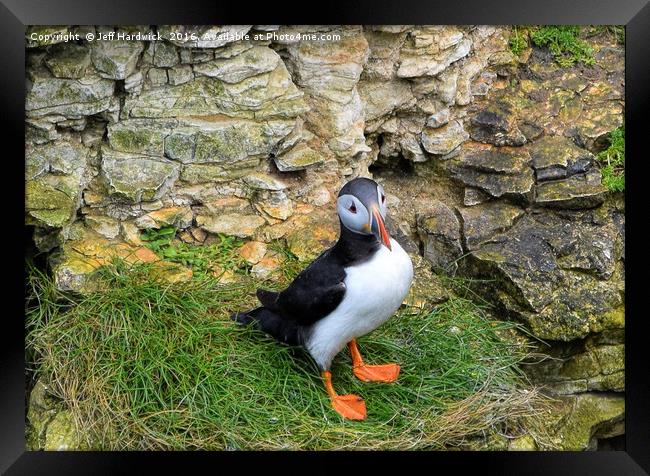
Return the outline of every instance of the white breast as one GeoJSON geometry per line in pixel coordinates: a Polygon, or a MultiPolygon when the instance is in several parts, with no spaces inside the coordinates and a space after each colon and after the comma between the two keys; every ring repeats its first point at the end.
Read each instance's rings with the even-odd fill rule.
{"type": "Polygon", "coordinates": [[[381,325],[398,309],[409,290],[413,276],[413,267],[409,256],[395,240],[391,239],[392,252],[383,245],[371,259],[362,264],[346,268],[346,292],[343,300],[334,311],[313,325],[305,346],[317,363],[324,369],[328,369],[333,358],[351,340],[369,333],[381,325]]]}

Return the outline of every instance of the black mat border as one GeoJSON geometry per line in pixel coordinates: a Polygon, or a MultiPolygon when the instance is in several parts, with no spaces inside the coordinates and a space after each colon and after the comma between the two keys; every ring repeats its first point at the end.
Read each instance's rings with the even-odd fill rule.
{"type": "Polygon", "coordinates": [[[2,232],[6,264],[3,268],[4,305],[0,309],[3,328],[0,334],[0,470],[9,475],[68,474],[139,474],[161,470],[195,471],[204,466],[211,473],[251,470],[267,470],[274,466],[300,472],[343,472],[361,469],[367,471],[418,466],[420,471],[436,474],[475,471],[480,474],[517,475],[641,475],[650,472],[650,381],[644,329],[645,317],[641,299],[647,266],[641,241],[648,218],[648,204],[641,198],[644,161],[649,162],[644,145],[649,135],[644,121],[650,106],[650,5],[647,0],[612,1],[564,0],[435,1],[419,2],[412,0],[393,1],[304,3],[291,5],[277,2],[213,2],[110,0],[38,1],[0,0],[0,94],[1,98],[0,123],[4,138],[0,143],[0,155],[9,174],[0,187],[7,209],[3,214],[12,220],[2,232]],[[24,424],[24,320],[23,257],[16,251],[24,247],[24,26],[49,24],[305,24],[626,24],[626,209],[626,451],[577,453],[573,452],[313,452],[291,453],[198,452],[150,453],[128,452],[78,452],[58,453],[25,451],[24,424]]]}

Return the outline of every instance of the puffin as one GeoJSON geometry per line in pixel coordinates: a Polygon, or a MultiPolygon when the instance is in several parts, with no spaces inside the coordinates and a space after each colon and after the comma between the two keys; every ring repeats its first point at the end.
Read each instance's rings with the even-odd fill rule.
{"type": "Polygon", "coordinates": [[[374,365],[366,363],[360,354],[356,339],[373,331],[389,319],[401,305],[410,288],[413,278],[413,266],[410,258],[397,241],[390,237],[385,222],[387,211],[386,197],[382,186],[373,180],[361,177],[349,181],[340,189],[336,203],[340,226],[339,238],[333,246],[322,253],[293,280],[285,290],[278,292],[258,289],[256,294],[261,306],[251,310],[233,314],[231,319],[243,325],[251,325],[276,339],[280,343],[304,348],[311,356],[318,366],[333,409],[345,419],[364,420],[367,414],[364,399],[354,394],[338,395],[333,387],[330,369],[333,358],[347,346],[352,357],[352,370],[355,376],[365,382],[396,382],[401,368],[397,363],[374,365]]]}

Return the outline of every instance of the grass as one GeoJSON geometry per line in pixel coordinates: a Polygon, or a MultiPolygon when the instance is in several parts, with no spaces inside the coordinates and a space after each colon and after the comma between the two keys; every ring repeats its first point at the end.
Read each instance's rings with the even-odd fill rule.
{"type": "Polygon", "coordinates": [[[593,65],[595,62],[593,48],[585,41],[579,37],[581,28],[579,26],[571,25],[564,25],[560,26],[544,26],[540,27],[531,33],[530,37],[532,42],[537,46],[542,47],[548,47],[553,55],[556,62],[563,67],[570,67],[577,63],[581,63],[587,65],[593,65]]]}
{"type": "Polygon", "coordinates": [[[624,125],[609,133],[609,138],[610,144],[607,149],[598,153],[597,157],[602,166],[601,170],[602,176],[602,184],[612,192],[623,192],[625,189],[625,132],[624,125]]]}
{"type": "Polygon", "coordinates": [[[141,238],[145,245],[165,260],[183,265],[192,268],[193,273],[208,274],[216,270],[220,272],[227,271],[246,273],[249,267],[237,251],[243,245],[243,241],[236,237],[218,234],[215,242],[201,246],[192,245],[175,240],[177,229],[171,225],[158,229],[148,229],[142,233],[141,238]]]}
{"type": "Polygon", "coordinates": [[[509,40],[508,45],[511,52],[517,56],[519,56],[528,46],[528,42],[526,33],[525,29],[521,30],[516,26],[514,26],[514,30],[509,40]]]}
{"type": "MultiPolygon", "coordinates": [[[[531,43],[539,47],[548,47],[557,63],[563,67],[570,67],[577,63],[588,65],[595,65],[594,51],[587,41],[580,39],[581,27],[573,25],[563,26],[537,26],[514,27],[508,43],[509,48],[512,53],[519,56],[531,43]]],[[[611,30],[616,37],[620,39],[620,30],[611,30]]]]}
{"type": "MultiPolygon", "coordinates": [[[[235,325],[228,317],[233,312],[255,306],[254,289],[264,284],[250,276],[240,282],[223,285],[205,273],[188,282],[171,285],[153,278],[147,263],[129,267],[119,260],[96,271],[105,291],[75,297],[56,290],[50,277],[32,268],[29,275],[30,298],[27,311],[27,341],[34,367],[71,411],[89,446],[98,449],[435,449],[459,445],[478,434],[518,434],[525,421],[529,429],[540,409],[538,393],[528,388],[518,365],[525,357],[527,349],[502,337],[515,328],[515,324],[490,319],[484,308],[458,296],[437,307],[424,310],[403,309],[385,325],[359,341],[361,350],[368,362],[398,361],[403,369],[397,384],[387,385],[362,383],[352,376],[348,353],[338,355],[333,366],[334,385],[340,393],[355,392],[366,400],[369,418],[363,422],[343,421],[331,408],[315,365],[303,351],[279,345],[261,333],[235,325]]],[[[294,275],[298,266],[289,259],[285,276],[294,275]]]]}

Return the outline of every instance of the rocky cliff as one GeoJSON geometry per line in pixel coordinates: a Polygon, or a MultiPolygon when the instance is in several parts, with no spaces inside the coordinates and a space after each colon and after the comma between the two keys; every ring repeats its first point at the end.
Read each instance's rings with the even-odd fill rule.
{"type": "MultiPolygon", "coordinates": [[[[259,243],[281,239],[300,260],[309,261],[336,238],[338,224],[333,213],[337,188],[352,177],[369,175],[384,184],[391,211],[390,230],[414,256],[422,256],[436,273],[472,278],[476,291],[493,302],[500,318],[522,321],[546,358],[529,368],[530,377],[567,401],[566,420],[576,422],[581,412],[590,416],[573,448],[594,447],[594,436],[614,436],[622,432],[624,376],[624,201],[603,187],[596,154],[607,146],[607,134],[623,123],[624,50],[605,33],[590,38],[596,63],[559,67],[545,48],[526,48],[516,56],[508,47],[511,27],[475,26],[301,26],[246,25],[221,27],[33,27],[27,33],[26,168],[26,224],[33,226],[37,248],[48,253],[59,288],[83,292],[89,272],[115,255],[146,261],[157,258],[141,242],[141,232],[172,225],[186,242],[200,244],[214,234],[232,235],[259,243]],[[64,43],[43,34],[79,32],[81,41],[64,43]],[[111,34],[114,40],[84,40],[85,34],[111,34]]],[[[261,255],[253,272],[264,273],[273,257],[261,255]]],[[[183,279],[192,271],[182,269],[169,279],[183,279]]]]}

